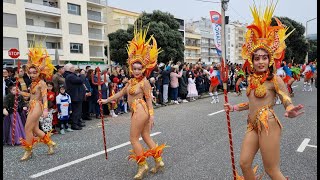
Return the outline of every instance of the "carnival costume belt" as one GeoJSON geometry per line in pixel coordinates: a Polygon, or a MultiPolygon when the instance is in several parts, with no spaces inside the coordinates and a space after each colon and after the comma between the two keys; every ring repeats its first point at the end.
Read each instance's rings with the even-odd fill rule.
{"type": "Polygon", "coordinates": [[[133,101],[130,106],[132,111],[132,116],[137,110],[137,105],[140,104],[142,105],[146,113],[148,114],[148,108],[146,103],[143,99],[139,98],[134,100],[133,101]]]}
{"type": "Polygon", "coordinates": [[[30,99],[29,106],[29,113],[32,112],[36,105],[36,103],[39,103],[41,107],[42,112],[44,109],[44,108],[43,104],[41,100],[32,99],[31,101],[30,99]]]}
{"type": "Polygon", "coordinates": [[[247,131],[245,132],[249,132],[253,130],[259,131],[257,132],[260,133],[262,129],[261,127],[261,123],[263,125],[266,131],[266,132],[268,136],[269,125],[268,127],[269,112],[273,113],[271,114],[273,115],[269,118],[275,118],[281,129],[282,127],[282,126],[280,122],[273,109],[271,108],[274,106],[270,105],[265,105],[258,109],[252,122],[249,116],[247,122],[248,122],[247,127],[247,131]]]}

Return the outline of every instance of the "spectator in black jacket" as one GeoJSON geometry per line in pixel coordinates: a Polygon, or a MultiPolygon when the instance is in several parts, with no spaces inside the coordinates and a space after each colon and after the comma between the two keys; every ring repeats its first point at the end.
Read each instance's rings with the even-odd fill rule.
{"type": "Polygon", "coordinates": [[[66,92],[70,95],[72,104],[72,115],[71,113],[72,124],[71,128],[74,130],[80,130],[86,125],[83,123],[81,123],[82,105],[85,95],[85,89],[83,85],[84,83],[83,78],[80,77],[80,75],[75,74],[75,67],[70,63],[69,63],[64,66],[65,70],[64,75],[66,87],[66,92]]]}

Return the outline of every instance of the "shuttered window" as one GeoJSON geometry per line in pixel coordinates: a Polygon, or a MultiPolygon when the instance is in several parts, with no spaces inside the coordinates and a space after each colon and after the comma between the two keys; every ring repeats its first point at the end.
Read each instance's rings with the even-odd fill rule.
{"type": "Polygon", "coordinates": [[[17,15],[15,14],[3,13],[3,26],[12,27],[17,27],[17,15]]]}
{"type": "Polygon", "coordinates": [[[20,49],[19,48],[19,39],[17,38],[7,37],[3,37],[3,48],[4,50],[8,50],[12,48],[20,49]]]}
{"type": "Polygon", "coordinates": [[[82,35],[82,25],[80,24],[69,23],[69,34],[82,35]]]}

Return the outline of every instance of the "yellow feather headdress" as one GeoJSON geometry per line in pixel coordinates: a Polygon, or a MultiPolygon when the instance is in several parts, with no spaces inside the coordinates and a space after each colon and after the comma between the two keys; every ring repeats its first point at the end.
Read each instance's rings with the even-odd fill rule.
{"type": "Polygon", "coordinates": [[[258,11],[256,6],[250,7],[251,12],[254,20],[251,25],[247,26],[248,30],[245,36],[245,44],[243,44],[242,49],[241,56],[242,54],[243,59],[247,60],[252,68],[253,68],[252,60],[252,56],[255,51],[259,49],[263,49],[267,51],[270,58],[269,67],[273,65],[275,61],[282,61],[284,57],[285,53],[286,43],[285,45],[285,40],[294,30],[286,35],[288,28],[280,22],[280,20],[276,18],[277,26],[271,26],[272,18],[278,0],[274,5],[272,1],[264,10],[264,13],[262,14],[258,11]]]}
{"type": "Polygon", "coordinates": [[[148,77],[155,66],[156,66],[157,62],[158,55],[161,51],[157,48],[157,44],[156,40],[153,36],[153,34],[146,42],[147,31],[148,33],[148,28],[143,30],[144,29],[140,28],[139,31],[135,25],[134,32],[134,38],[129,43],[127,46],[128,60],[129,70],[131,76],[132,72],[133,72],[132,65],[137,62],[142,64],[143,69],[142,70],[145,76],[148,77]],[[152,45],[149,44],[152,39],[152,45]]]}
{"type": "Polygon", "coordinates": [[[34,45],[33,44],[31,48],[29,48],[28,54],[27,71],[28,69],[28,72],[30,67],[34,67],[37,68],[39,74],[43,74],[45,77],[46,78],[51,78],[52,75],[55,68],[49,55],[46,49],[47,48],[42,47],[42,43],[38,42],[35,42],[34,45]]]}

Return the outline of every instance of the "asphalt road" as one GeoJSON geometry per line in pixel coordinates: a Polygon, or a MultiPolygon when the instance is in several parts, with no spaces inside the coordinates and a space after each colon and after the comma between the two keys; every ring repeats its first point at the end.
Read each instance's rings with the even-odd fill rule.
{"type": "MultiPolygon", "coordinates": [[[[129,140],[130,113],[114,118],[110,118],[105,124],[107,137],[108,159],[107,161],[103,152],[103,144],[101,126],[101,121],[97,119],[86,122],[87,126],[83,130],[71,132],[64,135],[52,135],[53,140],[57,142],[58,146],[54,155],[46,155],[47,147],[42,144],[35,146],[33,158],[28,161],[22,162],[18,161],[23,153],[23,149],[19,147],[4,146],[3,153],[3,178],[7,180],[16,179],[40,179],[49,180],[53,179],[66,180],[100,180],[104,179],[111,180],[117,180],[132,179],[136,172],[137,167],[134,162],[129,162],[126,158],[131,148],[129,140]]],[[[159,108],[155,110],[155,126],[152,131],[154,140],[159,143],[167,143],[170,147],[164,150],[163,158],[165,163],[165,170],[155,175],[149,173],[145,179],[160,180],[179,180],[212,179],[216,180],[232,179],[232,174],[226,118],[222,103],[223,95],[219,95],[220,103],[216,104],[210,104],[211,98],[206,98],[191,102],[159,108]]],[[[317,89],[313,88],[314,92],[302,92],[302,82],[295,82],[294,86],[295,96],[293,100],[294,104],[303,103],[305,107],[305,113],[298,118],[290,119],[284,117],[284,109],[282,105],[276,105],[274,108],[284,127],[281,144],[281,162],[280,167],[284,175],[294,180],[310,180],[317,179],[317,103],[317,89]]],[[[246,130],[246,123],[247,111],[235,113],[231,113],[231,120],[236,166],[238,172],[242,174],[238,164],[239,160],[241,142],[246,130]]],[[[230,92],[228,101],[233,104],[247,101],[245,93],[239,98],[230,92]]],[[[252,165],[259,165],[258,173],[263,173],[263,166],[259,151],[252,165]]],[[[153,166],[153,159],[148,159],[149,165],[153,166]]],[[[263,179],[271,179],[265,175],[263,179]]]]}

